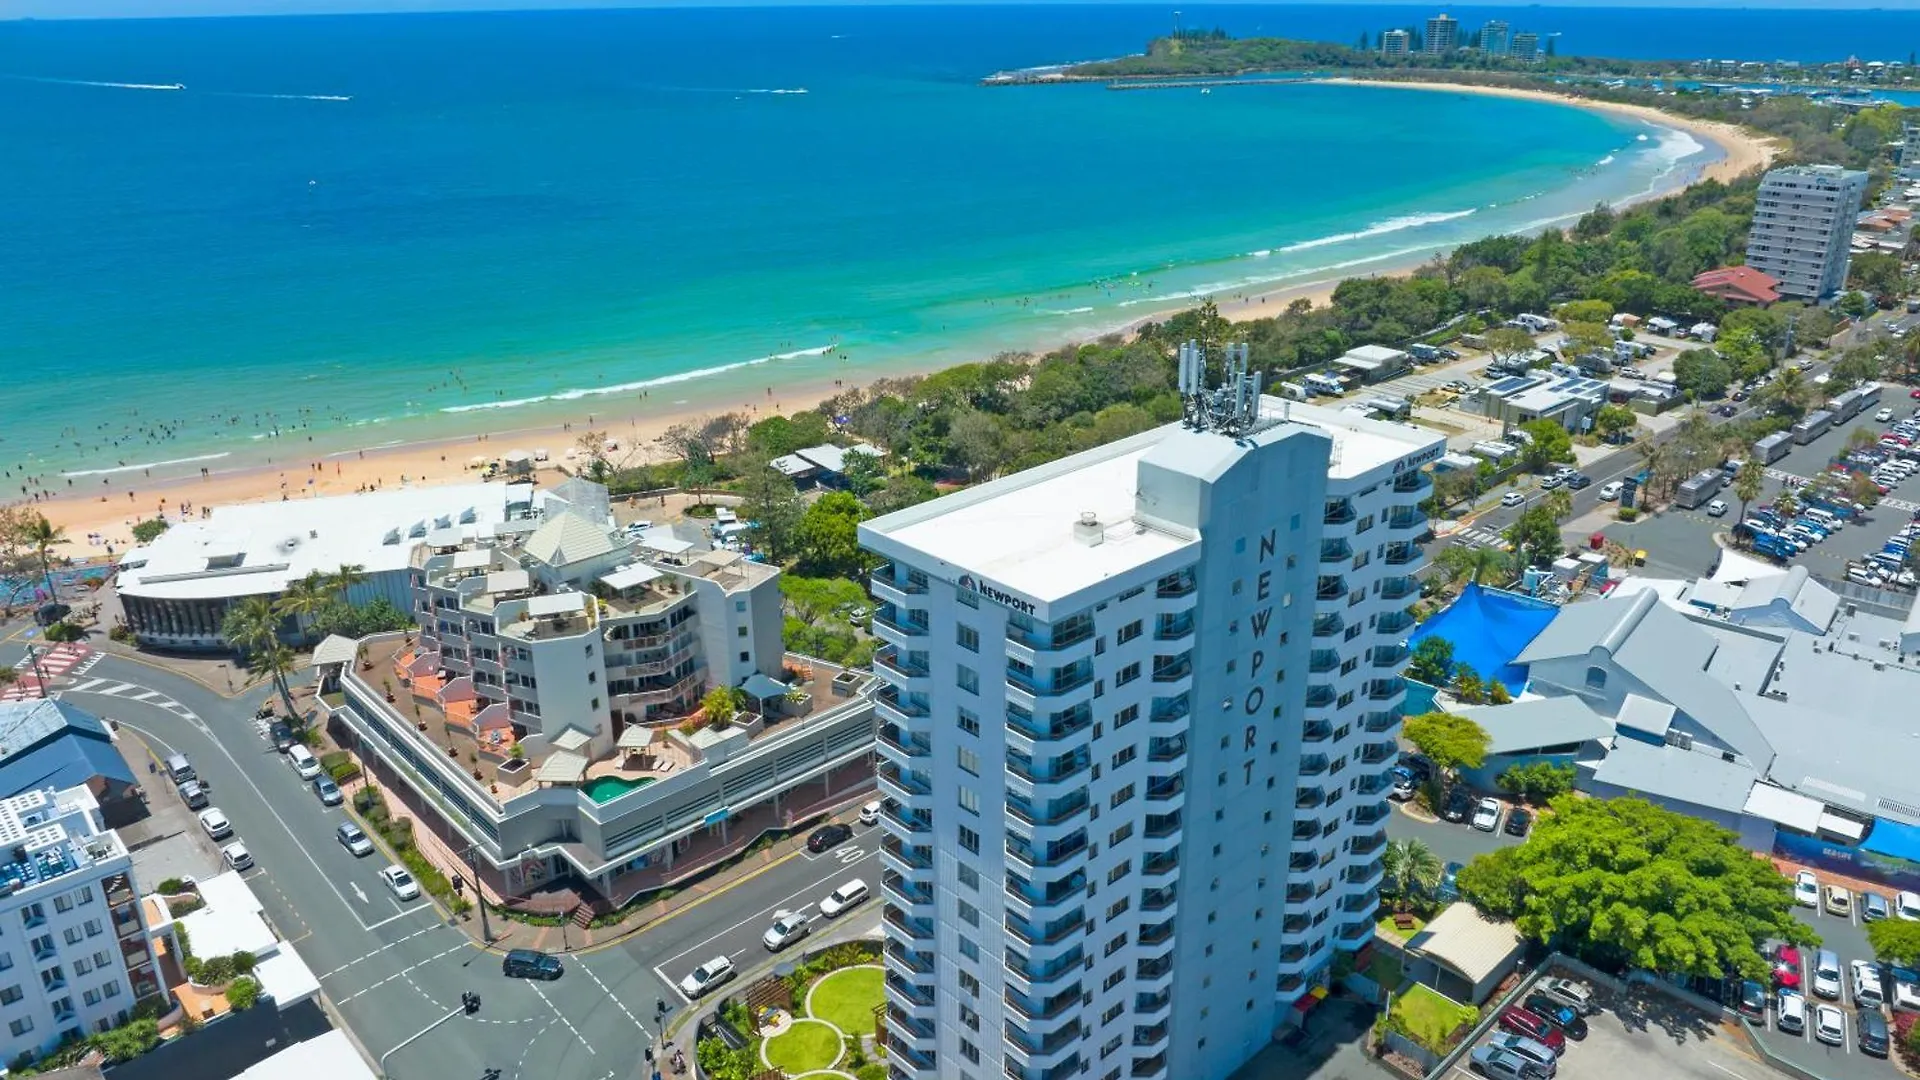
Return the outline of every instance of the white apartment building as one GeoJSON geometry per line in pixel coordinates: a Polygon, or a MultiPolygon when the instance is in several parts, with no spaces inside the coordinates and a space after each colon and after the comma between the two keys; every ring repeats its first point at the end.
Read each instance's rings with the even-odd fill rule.
{"type": "Polygon", "coordinates": [[[1902,149],[1899,164],[1899,176],[1908,183],[1920,178],[1920,125],[1907,124],[1904,128],[1902,149]]]}
{"type": "Polygon", "coordinates": [[[1850,260],[1850,244],[1869,174],[1832,165],[1801,165],[1773,169],[1766,174],[1759,189],[1747,246],[1746,264],[1778,280],[1781,295],[1817,301],[1832,296],[1844,287],[1850,260]]]}
{"type": "Polygon", "coordinates": [[[117,834],[102,825],[97,804],[86,786],[32,790],[0,801],[0,850],[9,861],[0,864],[0,1026],[0,1061],[50,1051],[64,1041],[127,1023],[136,1000],[162,992],[147,932],[139,911],[130,856],[117,834]]]}
{"type": "Polygon", "coordinates": [[[1512,35],[1509,55],[1523,62],[1531,63],[1538,59],[1540,45],[1538,33],[1524,31],[1512,35]]]}
{"type": "Polygon", "coordinates": [[[1439,434],[1348,412],[1253,397],[1259,418],[1236,434],[1173,424],[862,524],[862,544],[889,561],[872,575],[882,689],[879,699],[886,959],[894,1077],[1030,1080],[1223,1077],[1263,1048],[1298,999],[1326,980],[1336,950],[1360,947],[1372,933],[1409,630],[1430,480],[1420,468],[1445,450],[1439,434]]]}
{"type": "Polygon", "coordinates": [[[1459,45],[1459,21],[1448,15],[1442,14],[1427,19],[1424,43],[1424,50],[1427,55],[1442,56],[1455,52],[1459,45]]]}
{"type": "Polygon", "coordinates": [[[1380,40],[1381,53],[1386,56],[1405,56],[1411,52],[1411,36],[1409,32],[1403,29],[1393,29],[1382,32],[1380,40]]]}
{"type": "Polygon", "coordinates": [[[1509,52],[1511,43],[1511,31],[1509,23],[1503,20],[1489,20],[1483,27],[1480,37],[1480,49],[1488,55],[1504,55],[1509,52]]]}

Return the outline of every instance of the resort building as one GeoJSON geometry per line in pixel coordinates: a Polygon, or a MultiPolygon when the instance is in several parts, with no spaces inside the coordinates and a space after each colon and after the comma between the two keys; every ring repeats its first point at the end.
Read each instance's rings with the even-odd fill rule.
{"type": "Polygon", "coordinates": [[[1480,33],[1480,49],[1488,55],[1504,55],[1509,52],[1511,45],[1511,32],[1509,24],[1502,20],[1489,20],[1483,27],[1480,33]]]}
{"type": "Polygon", "coordinates": [[[294,582],[314,572],[330,575],[345,565],[359,566],[365,578],[346,598],[356,604],[383,597],[404,610],[410,605],[409,561],[414,545],[430,538],[485,536],[536,511],[533,484],[482,483],[380,491],[338,496],[216,507],[207,517],[176,521],[149,545],[128,551],[120,560],[115,589],[124,620],[142,645],[169,649],[223,651],[229,648],[219,629],[228,609],[251,597],[277,598],[294,582]]]}
{"type": "Polygon", "coordinates": [[[1512,36],[1509,56],[1526,63],[1534,63],[1539,57],[1539,37],[1537,33],[1523,31],[1512,36]]]}
{"type": "Polygon", "coordinates": [[[9,1062],[23,1054],[41,1055],[64,1042],[126,1023],[136,1002],[161,992],[154,954],[138,906],[130,856],[117,834],[102,824],[97,803],[86,787],[53,788],[49,786],[0,799],[0,842],[11,851],[0,868],[0,1010],[0,1022],[8,1033],[0,1042],[0,1053],[9,1062]]]}
{"type": "Polygon", "coordinates": [[[1411,53],[1411,34],[1405,29],[1393,29],[1382,32],[1380,39],[1380,46],[1382,54],[1386,56],[1405,56],[1411,53]]]}
{"type": "Polygon", "coordinates": [[[1705,271],[1693,278],[1692,285],[1696,290],[1735,305],[1743,304],[1764,306],[1780,299],[1779,283],[1772,277],[1750,266],[1728,266],[1705,271]]]}
{"type": "Polygon", "coordinates": [[[1459,46],[1459,22],[1446,13],[1427,19],[1424,41],[1424,50],[1426,54],[1434,56],[1444,56],[1453,53],[1459,46]]]}
{"type": "MultiPolygon", "coordinates": [[[[1221,1077],[1248,1060],[1326,984],[1336,951],[1360,948],[1373,934],[1389,774],[1396,755],[1410,604],[1417,597],[1428,464],[1444,451],[1442,436],[1416,427],[1256,396],[1241,382],[1235,421],[1173,424],[861,524],[862,544],[888,561],[874,572],[879,698],[886,956],[892,1076],[1221,1077]]],[[[1204,415],[1227,391],[1188,393],[1190,416],[1204,415]]]]}
{"type": "Polygon", "coordinates": [[[1480,387],[1462,400],[1461,409],[1499,421],[1507,431],[1539,419],[1551,419],[1576,435],[1591,429],[1593,416],[1609,401],[1609,384],[1601,380],[1579,376],[1561,376],[1542,373],[1506,376],[1480,387]]]}
{"type": "Polygon", "coordinates": [[[1867,188],[1868,173],[1832,165],[1800,165],[1773,169],[1766,174],[1756,195],[1756,205],[1748,240],[1746,264],[1776,280],[1781,296],[1820,301],[1842,290],[1847,276],[1855,217],[1867,188]]]}
{"type": "Polygon", "coordinates": [[[339,691],[336,728],[455,852],[470,851],[484,887],[502,899],[544,909],[606,911],[738,851],[766,830],[788,828],[864,793],[873,784],[871,676],[782,653],[783,616],[777,569],[730,551],[702,550],[659,527],[634,540],[567,510],[541,520],[532,531],[488,537],[434,534],[411,548],[409,573],[419,634],[324,641],[314,655],[324,692],[339,691]],[[702,698],[715,687],[738,688],[746,704],[735,717],[705,716],[702,698]]]}

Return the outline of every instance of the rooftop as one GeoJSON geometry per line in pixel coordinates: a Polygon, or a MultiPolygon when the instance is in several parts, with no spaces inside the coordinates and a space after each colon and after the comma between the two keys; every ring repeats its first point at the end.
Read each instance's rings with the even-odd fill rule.
{"type": "Polygon", "coordinates": [[[1613,724],[1576,696],[1567,695],[1552,697],[1530,697],[1504,705],[1471,707],[1457,710],[1459,714],[1473,719],[1489,736],[1488,754],[1508,754],[1545,747],[1600,739],[1613,733],[1613,724]]]}
{"type": "Polygon", "coordinates": [[[370,574],[407,568],[415,545],[437,530],[478,536],[508,515],[507,488],[497,484],[463,484],[437,487],[409,488],[279,502],[236,504],[214,508],[208,519],[178,522],[144,548],[145,563],[121,570],[117,587],[125,594],[150,598],[201,599],[273,594],[313,571],[331,573],[344,564],[359,564],[370,574]]]}
{"type": "Polygon", "coordinates": [[[88,788],[78,786],[61,790],[50,788],[28,791],[0,801],[0,851],[11,851],[10,860],[0,864],[0,886],[11,896],[104,861],[127,854],[116,832],[102,828],[95,816],[98,806],[88,788]]]}
{"type": "Polygon", "coordinates": [[[1408,941],[1408,951],[1436,960],[1476,984],[1493,975],[1524,943],[1514,924],[1484,916],[1468,903],[1457,902],[1450,905],[1408,941]]]}
{"type": "Polygon", "coordinates": [[[1626,790],[1681,801],[1734,814],[1742,813],[1759,776],[1751,766],[1729,762],[1715,754],[1668,745],[1653,745],[1632,739],[1619,738],[1594,773],[1594,781],[1626,790]]]}

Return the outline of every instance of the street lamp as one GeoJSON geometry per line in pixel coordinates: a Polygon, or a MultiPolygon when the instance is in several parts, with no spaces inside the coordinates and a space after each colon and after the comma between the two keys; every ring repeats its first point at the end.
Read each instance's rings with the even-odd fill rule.
{"type": "Polygon", "coordinates": [[[473,877],[474,901],[480,912],[483,946],[490,945],[492,941],[482,888],[480,883],[475,852],[476,846],[470,843],[466,851],[468,864],[473,877]]]}
{"type": "Polygon", "coordinates": [[[42,648],[36,645],[28,645],[26,652],[29,664],[35,673],[38,684],[39,698],[44,699],[48,698],[47,679],[41,664],[42,648]]]}

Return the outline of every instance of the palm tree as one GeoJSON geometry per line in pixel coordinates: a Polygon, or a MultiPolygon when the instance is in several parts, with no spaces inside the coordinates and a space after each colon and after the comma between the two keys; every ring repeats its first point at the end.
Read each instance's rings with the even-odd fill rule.
{"type": "Polygon", "coordinates": [[[51,574],[52,549],[67,542],[68,538],[63,528],[52,523],[42,514],[36,514],[26,524],[23,539],[36,553],[43,572],[48,599],[52,600],[56,596],[51,574]]]}
{"type": "Polygon", "coordinates": [[[305,577],[290,583],[280,598],[274,605],[274,612],[283,618],[291,618],[303,639],[309,637],[312,620],[329,606],[333,600],[331,579],[317,570],[311,572],[305,577]]]}
{"type": "Polygon", "coordinates": [[[249,661],[257,668],[264,668],[269,672],[285,708],[287,717],[291,719],[297,715],[297,709],[291,696],[289,675],[296,659],[294,651],[283,643],[276,642],[271,646],[255,651],[249,661]]]}
{"type": "Polygon", "coordinates": [[[342,563],[329,578],[328,583],[330,588],[339,595],[342,600],[346,600],[351,590],[369,580],[363,564],[342,563]]]}
{"type": "Polygon", "coordinates": [[[268,599],[256,595],[229,609],[222,622],[222,636],[257,669],[266,669],[271,675],[289,716],[295,715],[295,710],[286,676],[293,664],[294,654],[279,639],[286,616],[268,599]]]}
{"type": "Polygon", "coordinates": [[[1415,890],[1430,894],[1438,884],[1444,872],[1443,863],[1427,844],[1417,839],[1397,839],[1389,842],[1382,856],[1382,866],[1389,892],[1404,902],[1412,896],[1415,890]]]}
{"type": "Polygon", "coordinates": [[[1644,485],[1649,497],[1662,479],[1668,466],[1668,454],[1665,445],[1656,439],[1650,437],[1636,445],[1636,450],[1641,458],[1645,477],[1644,485]]]}
{"type": "Polygon", "coordinates": [[[1740,502],[1740,521],[1746,521],[1749,504],[1760,495],[1764,487],[1765,475],[1765,468],[1758,460],[1749,460],[1744,463],[1736,475],[1732,490],[1740,502]]]}
{"type": "Polygon", "coordinates": [[[1792,415],[1797,416],[1804,412],[1812,398],[1814,387],[1808,383],[1799,368],[1788,367],[1779,371],[1774,380],[1761,391],[1762,396],[1772,406],[1792,415]]]}

